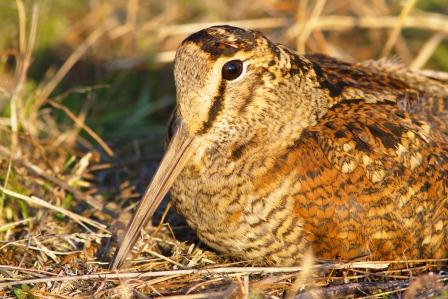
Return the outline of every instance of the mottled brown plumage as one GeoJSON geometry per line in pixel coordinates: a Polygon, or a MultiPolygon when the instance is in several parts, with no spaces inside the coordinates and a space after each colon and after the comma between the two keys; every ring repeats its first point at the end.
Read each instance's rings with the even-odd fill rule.
{"type": "Polygon", "coordinates": [[[178,105],[170,126],[174,136],[163,162],[129,227],[112,267],[119,267],[143,226],[170,186],[174,205],[205,243],[219,251],[232,256],[276,265],[297,265],[308,246],[318,258],[350,260],[361,257],[386,260],[448,257],[448,128],[448,79],[441,74],[412,71],[386,60],[352,64],[323,55],[299,55],[283,46],[274,44],[259,33],[228,26],[206,28],[188,37],[176,52],[175,71],[178,105]],[[242,74],[233,79],[239,65],[228,61],[242,61],[242,74]]]}

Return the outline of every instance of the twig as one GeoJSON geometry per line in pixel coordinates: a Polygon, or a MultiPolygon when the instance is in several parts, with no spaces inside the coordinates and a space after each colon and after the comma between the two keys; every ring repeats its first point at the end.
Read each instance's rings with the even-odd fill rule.
{"type": "MultiPolygon", "coordinates": [[[[56,251],[50,250],[43,245],[42,243],[38,242],[37,243],[40,247],[33,246],[28,244],[26,245],[12,241],[0,247],[0,249],[3,249],[9,246],[14,245],[18,247],[25,247],[27,251],[29,249],[30,249],[44,253],[54,261],[54,262],[58,263],[60,262],[57,256],[55,255],[70,255],[77,254],[82,252],[82,250],[66,251],[56,251]]],[[[30,238],[30,244],[33,239],[35,243],[36,239],[34,237],[30,238]]]]}
{"type": "Polygon", "coordinates": [[[313,29],[316,22],[321,14],[326,3],[326,0],[318,0],[315,5],[311,14],[309,21],[303,26],[301,31],[297,38],[297,48],[298,52],[304,54],[305,52],[305,43],[313,29]]]}
{"type": "Polygon", "coordinates": [[[113,151],[101,137],[81,120],[66,107],[63,105],[55,101],[49,99],[45,101],[55,108],[61,110],[71,119],[75,122],[75,124],[83,129],[99,144],[110,157],[113,157],[114,155],[113,151]]]}
{"type": "Polygon", "coordinates": [[[351,294],[358,293],[367,292],[371,292],[375,290],[388,290],[393,289],[397,292],[401,292],[407,289],[409,282],[408,280],[402,281],[375,282],[346,283],[341,285],[331,286],[325,288],[315,289],[308,291],[302,293],[295,296],[295,299],[313,298],[317,295],[317,298],[327,298],[344,297],[351,294]]]}
{"type": "Polygon", "coordinates": [[[199,288],[202,288],[207,285],[212,284],[216,282],[221,281],[225,278],[222,277],[218,277],[218,278],[206,280],[196,284],[192,287],[191,287],[184,293],[187,295],[196,290],[199,288]]]}
{"type": "Polygon", "coordinates": [[[186,267],[184,265],[173,260],[163,255],[151,250],[146,250],[146,252],[163,260],[167,261],[167,262],[177,266],[181,268],[182,268],[186,267]]]}
{"type": "Polygon", "coordinates": [[[16,226],[29,222],[35,218],[26,218],[18,221],[17,221],[0,225],[0,232],[2,232],[10,229],[16,226]]]}
{"type": "Polygon", "coordinates": [[[431,57],[438,46],[446,37],[446,33],[440,33],[440,32],[434,34],[422,47],[415,59],[414,59],[410,65],[411,70],[412,69],[421,69],[427,62],[431,57]]]}
{"type": "MultiPolygon", "coordinates": [[[[161,28],[157,28],[157,32],[161,38],[174,35],[186,35],[197,31],[207,27],[219,25],[223,25],[223,22],[200,22],[198,23],[191,23],[187,24],[166,26],[161,28]]],[[[228,25],[251,29],[262,29],[279,28],[283,27],[289,23],[288,19],[281,18],[261,18],[263,19],[258,19],[224,22],[228,25]]],[[[150,27],[146,28],[143,24],[142,28],[142,32],[147,31],[155,27],[150,27]]]]}
{"type": "Polygon", "coordinates": [[[17,10],[18,10],[19,28],[19,54],[17,62],[16,85],[11,97],[10,104],[10,122],[12,131],[11,140],[11,147],[14,152],[16,148],[18,143],[18,120],[17,103],[17,99],[23,88],[23,83],[22,79],[26,76],[23,74],[25,70],[24,65],[25,65],[24,60],[26,48],[26,44],[25,40],[26,36],[26,16],[24,4],[22,0],[16,0],[17,10]]]}
{"type": "MultiPolygon", "coordinates": [[[[200,269],[172,270],[166,271],[138,272],[126,272],[116,273],[108,272],[92,274],[82,275],[66,276],[50,277],[31,279],[18,280],[5,282],[0,282],[0,287],[4,287],[19,284],[26,284],[46,282],[82,280],[103,279],[109,280],[112,279],[142,279],[146,278],[176,275],[180,276],[185,275],[205,275],[228,274],[236,273],[247,274],[270,274],[279,273],[298,272],[302,270],[302,267],[220,267],[222,268],[200,269]]],[[[383,269],[388,267],[390,263],[388,262],[354,262],[352,263],[333,263],[317,265],[313,266],[313,269],[319,270],[340,269],[360,268],[379,269],[383,269]]]]}
{"type": "MultiPolygon", "coordinates": [[[[376,15],[389,15],[391,11],[390,6],[385,3],[385,0],[373,0],[369,1],[355,1],[356,4],[363,8],[361,15],[375,16],[376,15]],[[372,10],[372,4],[376,8],[372,10]]],[[[413,55],[410,51],[409,46],[406,40],[401,33],[397,36],[397,40],[394,47],[396,50],[399,57],[408,65],[412,59],[413,55]]],[[[382,40],[381,35],[382,36],[381,32],[375,32],[372,36],[374,36],[373,40],[382,40]]]]}
{"type": "Polygon", "coordinates": [[[63,214],[80,224],[85,223],[97,228],[105,232],[110,233],[107,229],[107,226],[98,222],[77,214],[63,208],[55,206],[37,197],[33,196],[30,197],[16,192],[5,188],[0,185],[0,191],[1,191],[8,195],[25,201],[28,203],[38,205],[63,214]]]}
{"type": "Polygon", "coordinates": [[[0,269],[3,270],[9,270],[16,271],[24,273],[36,275],[41,276],[48,275],[53,276],[57,276],[57,274],[50,272],[41,270],[33,269],[29,269],[21,267],[6,265],[0,265],[0,269]]]}
{"type": "MultiPolygon", "coordinates": [[[[313,25],[313,29],[318,28],[324,31],[332,31],[347,30],[355,28],[378,29],[393,28],[399,19],[397,16],[367,16],[363,17],[339,15],[328,15],[319,17],[315,24],[313,25]]],[[[448,17],[441,14],[432,14],[428,15],[423,15],[409,16],[403,20],[402,28],[415,28],[424,29],[437,32],[443,32],[448,33],[448,17]]],[[[296,28],[294,28],[295,34],[297,34],[296,28]]]]}
{"type": "MultiPolygon", "coordinates": [[[[400,19],[396,16],[366,16],[360,17],[356,16],[334,15],[328,15],[324,16],[320,16],[309,26],[309,30],[319,29],[323,31],[336,31],[349,30],[354,28],[375,29],[384,29],[393,28],[400,19]]],[[[409,16],[403,20],[402,28],[416,28],[439,32],[448,34],[448,17],[441,14],[409,16]]],[[[160,29],[160,35],[164,37],[178,35],[187,35],[208,26],[222,24],[217,22],[215,23],[200,23],[168,26],[160,29]]],[[[285,27],[290,22],[286,19],[276,18],[270,19],[257,19],[252,21],[256,22],[251,26],[251,20],[247,20],[239,22],[228,22],[231,24],[247,28],[261,28],[261,24],[266,21],[266,28],[272,28],[272,29],[285,27]]],[[[161,51],[156,56],[155,61],[158,63],[168,63],[173,61],[175,54],[175,50],[161,51]]],[[[127,59],[115,67],[119,69],[124,68],[128,68],[143,62],[143,60],[135,59],[127,59]]],[[[287,34],[295,37],[301,30],[303,24],[296,23],[287,34]]]]}
{"type": "Polygon", "coordinates": [[[99,39],[108,29],[107,27],[100,27],[91,33],[83,43],[66,59],[64,63],[59,69],[55,75],[41,90],[39,94],[40,102],[37,106],[38,108],[43,101],[47,99],[56,87],[70,70],[75,64],[87,51],[92,45],[96,43],[99,39]]]}
{"type": "Polygon", "coordinates": [[[383,49],[382,54],[383,57],[389,55],[392,48],[396,42],[399,36],[404,22],[410,12],[415,5],[417,1],[418,0],[408,0],[405,5],[400,14],[399,18],[390,34],[388,39],[383,49]]]}
{"type": "Polygon", "coordinates": [[[19,48],[20,54],[24,54],[26,50],[26,16],[25,7],[23,1],[24,0],[16,0],[16,4],[18,12],[19,24],[19,48]]]}
{"type": "Polygon", "coordinates": [[[235,298],[233,297],[225,296],[226,292],[207,292],[205,293],[197,294],[179,295],[169,296],[157,297],[155,298],[172,299],[199,299],[218,298],[235,298]]]}
{"type": "Polygon", "coordinates": [[[307,14],[308,0],[299,0],[297,4],[297,6],[295,18],[295,22],[296,26],[295,28],[298,33],[297,35],[296,33],[296,50],[300,52],[299,39],[304,27],[306,24],[307,14]]]}
{"type": "Polygon", "coordinates": [[[22,0],[18,0],[16,1],[19,17],[19,55],[16,79],[16,85],[11,97],[10,105],[11,113],[10,119],[12,132],[11,138],[11,147],[14,152],[18,142],[18,138],[17,134],[19,125],[18,120],[17,101],[22,92],[25,85],[27,74],[31,61],[31,55],[34,45],[37,32],[38,8],[37,4],[34,3],[32,11],[32,16],[29,36],[28,45],[26,43],[26,16],[24,4],[22,0]]]}

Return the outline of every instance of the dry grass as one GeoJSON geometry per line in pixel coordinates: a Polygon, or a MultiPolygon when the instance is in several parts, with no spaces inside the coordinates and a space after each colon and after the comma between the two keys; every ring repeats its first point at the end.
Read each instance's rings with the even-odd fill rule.
{"type": "MultiPolygon", "coordinates": [[[[350,60],[376,58],[391,52],[413,68],[424,68],[448,33],[448,15],[419,11],[414,0],[405,1],[403,7],[387,4],[382,0],[358,1],[281,1],[253,0],[231,4],[222,0],[219,5],[221,13],[192,16],[185,13],[185,7],[178,1],[169,1],[154,13],[141,0],[93,1],[89,10],[66,31],[63,42],[72,50],[57,70],[50,70],[34,89],[26,89],[28,71],[33,59],[33,49],[39,29],[39,2],[35,0],[34,5],[17,0],[18,26],[18,48],[0,51],[0,62],[5,61],[2,57],[13,57],[16,70],[0,73],[0,108],[6,111],[0,121],[0,297],[5,298],[100,298],[140,298],[166,296],[173,298],[309,298],[354,296],[359,297],[419,296],[447,295],[446,260],[330,262],[316,260],[310,253],[300,267],[256,267],[249,261],[235,262],[208,249],[193,238],[185,237],[189,230],[173,214],[168,205],[158,215],[160,223],[145,230],[133,250],[132,260],[123,271],[111,273],[107,270],[110,254],[116,244],[110,242],[111,233],[122,229],[140,195],[136,190],[149,179],[142,145],[137,141],[111,146],[87,124],[89,101],[76,114],[62,103],[66,95],[75,92],[89,96],[98,86],[69,90],[58,95],[57,88],[78,63],[88,56],[115,71],[171,63],[177,43],[186,35],[213,24],[227,23],[265,31],[276,40],[295,47],[301,52],[320,52],[350,60]],[[70,124],[58,122],[54,116],[55,111],[62,111],[71,120],[70,124]],[[426,34],[406,38],[402,31],[411,28],[426,34]],[[148,51],[155,53],[151,62],[145,56],[148,51]],[[229,20],[234,13],[238,20],[229,20]]],[[[210,4],[207,9],[217,11],[218,4],[210,4]]],[[[161,108],[170,105],[160,101],[161,108]]]]}

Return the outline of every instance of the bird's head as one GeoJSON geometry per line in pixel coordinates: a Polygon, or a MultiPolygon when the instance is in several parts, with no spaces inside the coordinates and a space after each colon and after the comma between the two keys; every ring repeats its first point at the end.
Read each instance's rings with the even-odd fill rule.
{"type": "MultiPolygon", "coordinates": [[[[257,94],[262,94],[266,83],[272,81],[268,69],[276,62],[275,54],[272,49],[276,49],[274,45],[258,32],[250,31],[228,26],[206,28],[186,38],[176,53],[174,72],[175,76],[179,117],[184,121],[190,134],[200,136],[207,135],[209,139],[217,140],[223,134],[232,134],[232,127],[237,126],[242,129],[237,120],[242,120],[247,114],[248,106],[256,107],[257,94]]],[[[227,140],[232,136],[222,136],[227,140]]]]}

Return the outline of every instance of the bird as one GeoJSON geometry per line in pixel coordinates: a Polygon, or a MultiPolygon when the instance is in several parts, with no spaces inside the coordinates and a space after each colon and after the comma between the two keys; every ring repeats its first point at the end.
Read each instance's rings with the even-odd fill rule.
{"type": "Polygon", "coordinates": [[[177,103],[168,126],[169,144],[164,156],[132,219],[111,263],[111,269],[120,269],[139,235],[168,191],[174,206],[205,244],[217,251],[238,260],[249,260],[261,265],[290,266],[299,265],[307,250],[311,250],[318,259],[350,261],[362,258],[373,260],[407,260],[448,257],[448,77],[442,72],[412,70],[393,60],[384,59],[350,63],[322,54],[300,54],[283,45],[274,43],[260,32],[226,25],[219,25],[203,29],[187,37],[176,51],[174,69],[177,103]]]}

